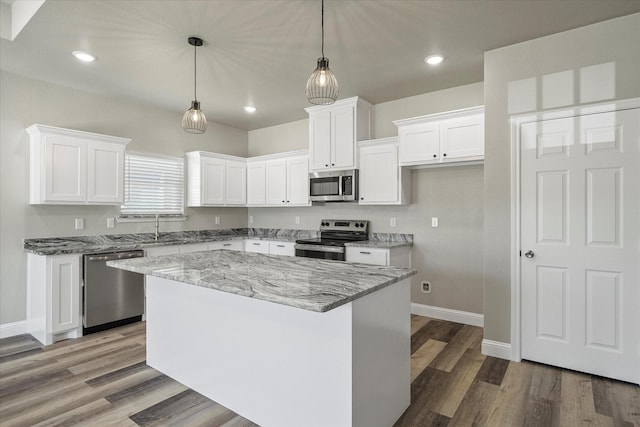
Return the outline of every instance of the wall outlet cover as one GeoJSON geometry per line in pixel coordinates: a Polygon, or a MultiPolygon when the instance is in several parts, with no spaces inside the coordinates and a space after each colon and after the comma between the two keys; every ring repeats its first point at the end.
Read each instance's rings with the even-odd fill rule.
{"type": "Polygon", "coordinates": [[[430,293],[431,291],[431,283],[427,281],[423,281],[422,283],[421,281],[421,289],[423,293],[430,293]]]}
{"type": "Polygon", "coordinates": [[[75,221],[75,229],[78,230],[84,229],[84,219],[82,218],[76,218],[75,221]]]}

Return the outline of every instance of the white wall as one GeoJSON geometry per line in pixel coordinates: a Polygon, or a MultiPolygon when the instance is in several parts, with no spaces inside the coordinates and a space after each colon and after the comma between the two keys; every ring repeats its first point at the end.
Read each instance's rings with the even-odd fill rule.
{"type": "Polygon", "coordinates": [[[510,343],[511,315],[511,225],[510,208],[516,201],[511,199],[511,147],[509,117],[514,114],[551,109],[640,96],[640,14],[631,15],[487,52],[485,56],[485,133],[484,216],[485,220],[484,241],[485,339],[510,343]],[[561,91],[548,91],[543,81],[567,79],[561,91]],[[588,79],[592,79],[595,84],[583,85],[588,79]]]}
{"type": "MultiPolygon", "coordinates": [[[[247,132],[210,122],[207,132],[201,135],[186,134],[180,127],[181,114],[167,111],[130,101],[83,92],[2,72],[0,78],[0,180],[0,324],[24,320],[26,316],[26,257],[22,249],[23,238],[62,236],[110,234],[153,231],[153,223],[117,223],[115,229],[106,229],[106,218],[117,216],[119,207],[51,206],[33,206],[28,204],[29,172],[29,139],[24,129],[34,123],[132,138],[126,150],[180,156],[186,151],[205,150],[241,156],[247,155],[247,132]],[[74,218],[85,218],[85,230],[74,230],[74,218]]],[[[247,225],[246,208],[192,208],[185,211],[189,218],[186,222],[161,223],[161,231],[167,231],[243,227],[247,225]],[[214,225],[214,215],[221,216],[221,225],[214,225]]]]}
{"type": "MultiPolygon", "coordinates": [[[[412,170],[412,204],[408,206],[359,206],[355,204],[330,204],[305,208],[249,208],[249,214],[254,220],[253,227],[318,229],[321,218],[370,219],[372,232],[414,233],[412,263],[419,273],[412,279],[412,302],[483,314],[482,264],[483,206],[483,166],[468,166],[412,170]],[[424,294],[418,289],[421,280],[430,280],[433,288],[431,294],[424,294]],[[431,229],[431,219],[434,215],[440,218],[440,227],[431,229]],[[389,224],[391,216],[397,219],[397,227],[391,228],[389,224]],[[301,224],[295,225],[295,216],[300,216],[301,224]]],[[[375,105],[372,110],[372,138],[397,136],[397,129],[392,122],[394,120],[479,105],[483,104],[483,83],[468,85],[375,105]]],[[[249,132],[249,154],[253,156],[308,148],[308,120],[302,120],[249,132]]]]}

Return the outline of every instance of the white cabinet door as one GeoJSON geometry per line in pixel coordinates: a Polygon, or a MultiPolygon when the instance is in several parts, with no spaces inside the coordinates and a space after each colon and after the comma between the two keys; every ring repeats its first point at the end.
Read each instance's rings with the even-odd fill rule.
{"type": "Polygon", "coordinates": [[[196,243],[192,244],[188,244],[179,246],[179,253],[189,253],[203,251],[207,251],[208,249],[208,244],[206,243],[196,243]]]}
{"type": "Polygon", "coordinates": [[[275,160],[266,162],[266,205],[285,206],[287,201],[286,186],[286,160],[275,160]]]}
{"type": "Polygon", "coordinates": [[[383,144],[385,145],[366,146],[360,148],[360,204],[369,204],[390,203],[399,201],[399,171],[396,144],[383,144]]]}
{"type": "Polygon", "coordinates": [[[295,242],[269,241],[269,253],[272,254],[278,255],[295,256],[295,247],[294,249],[295,242]]]}
{"type": "Polygon", "coordinates": [[[87,168],[87,143],[77,138],[57,135],[46,135],[44,139],[44,202],[86,202],[87,168]]]}
{"type": "Polygon", "coordinates": [[[247,166],[247,205],[252,206],[262,206],[266,204],[266,166],[264,162],[250,162],[247,166]]]}
{"type": "Polygon", "coordinates": [[[287,159],[286,163],[287,173],[286,172],[287,205],[309,205],[309,178],[308,157],[301,157],[303,158],[287,159]]]}
{"type": "Polygon", "coordinates": [[[390,253],[390,249],[363,248],[358,247],[347,247],[345,253],[346,262],[370,264],[376,265],[387,266],[389,265],[390,253]]]}
{"type": "Polygon", "coordinates": [[[356,168],[355,146],[355,106],[345,106],[331,111],[331,169],[352,169],[356,168]]]}
{"type": "Polygon", "coordinates": [[[50,262],[51,300],[51,316],[50,333],[57,333],[77,328],[80,326],[80,256],[76,255],[54,256],[48,257],[50,262]]]}
{"type": "Polygon", "coordinates": [[[223,205],[225,202],[225,160],[208,157],[201,157],[201,193],[202,205],[223,205]]]}
{"type": "Polygon", "coordinates": [[[265,254],[269,253],[269,241],[259,240],[248,239],[244,241],[244,248],[246,252],[250,252],[265,253],[265,254]]]}
{"type": "Polygon", "coordinates": [[[149,247],[144,249],[145,256],[158,256],[176,254],[180,252],[180,245],[174,245],[172,246],[167,246],[149,247]]]}
{"type": "Polygon", "coordinates": [[[445,122],[440,125],[441,148],[442,152],[441,156],[443,161],[457,161],[462,158],[480,156],[484,156],[484,118],[482,114],[445,122]]]}
{"type": "Polygon", "coordinates": [[[119,204],[124,203],[124,163],[125,147],[121,145],[117,145],[101,142],[89,142],[87,156],[88,161],[87,166],[87,200],[89,203],[110,204],[119,204]]]}
{"type": "Polygon", "coordinates": [[[406,163],[408,164],[420,162],[421,163],[438,162],[440,158],[440,126],[436,123],[430,123],[426,124],[410,126],[398,129],[398,137],[400,142],[399,155],[399,160],[401,164],[406,163]]]}
{"type": "Polygon", "coordinates": [[[245,205],[247,201],[247,187],[246,182],[247,177],[246,175],[247,171],[245,162],[227,160],[226,165],[225,205],[245,205]]]}
{"type": "Polygon", "coordinates": [[[208,250],[217,250],[222,249],[240,251],[244,251],[244,240],[233,240],[231,241],[225,241],[213,242],[208,244],[208,250]]]}
{"type": "Polygon", "coordinates": [[[331,168],[331,124],[332,120],[330,110],[321,111],[315,112],[309,116],[309,123],[310,129],[309,133],[310,165],[310,169],[315,170],[322,170],[331,168]]]}

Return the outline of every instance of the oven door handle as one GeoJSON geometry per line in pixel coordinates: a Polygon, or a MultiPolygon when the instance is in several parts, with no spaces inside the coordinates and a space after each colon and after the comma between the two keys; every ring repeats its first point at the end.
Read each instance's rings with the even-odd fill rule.
{"type": "Polygon", "coordinates": [[[320,252],[343,253],[345,252],[344,247],[317,245],[299,244],[295,244],[294,247],[297,250],[302,250],[320,252]]]}

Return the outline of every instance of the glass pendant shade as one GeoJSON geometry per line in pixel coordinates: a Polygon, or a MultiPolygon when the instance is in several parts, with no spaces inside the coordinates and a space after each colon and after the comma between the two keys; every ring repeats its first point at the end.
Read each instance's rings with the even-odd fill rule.
{"type": "Polygon", "coordinates": [[[329,68],[329,59],[323,57],[318,58],[317,67],[308,80],[306,87],[306,96],[310,104],[325,105],[333,104],[339,96],[339,89],[337,80],[334,74],[329,68]]]}
{"type": "Polygon", "coordinates": [[[197,100],[193,100],[191,104],[191,108],[185,112],[182,121],[182,126],[185,132],[196,134],[201,134],[205,132],[207,128],[207,121],[204,113],[200,108],[200,104],[197,100]]]}

